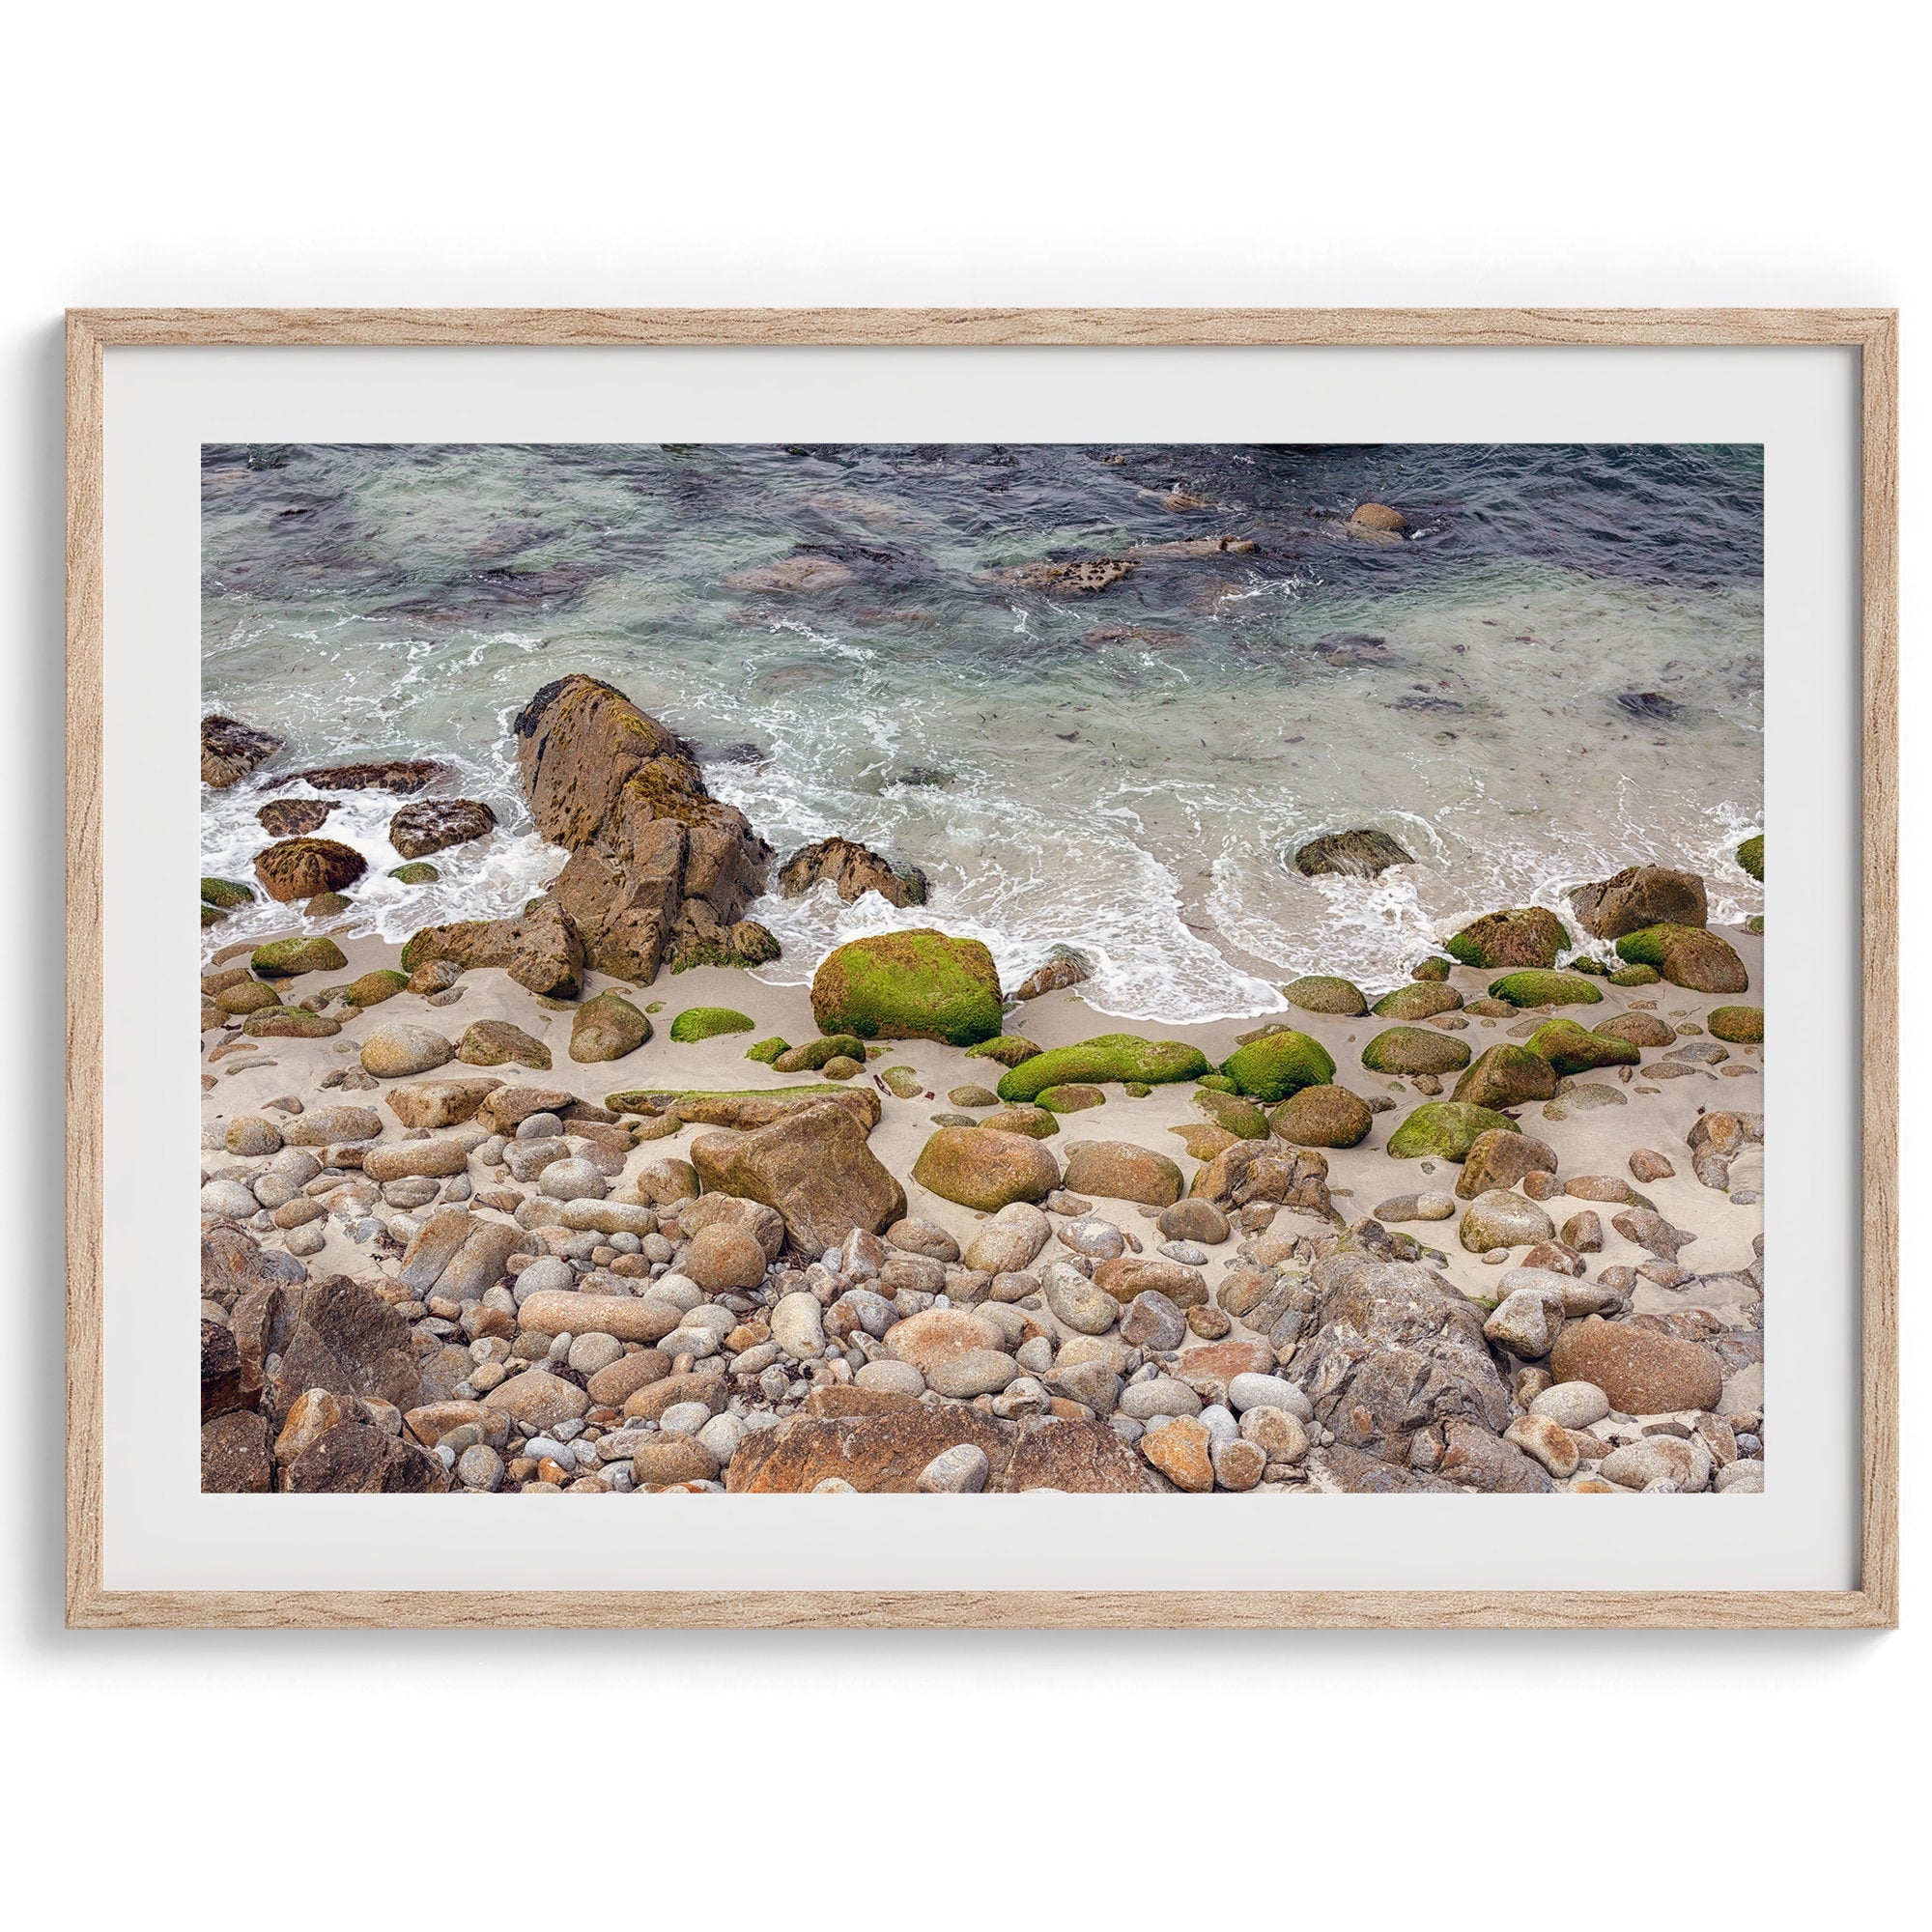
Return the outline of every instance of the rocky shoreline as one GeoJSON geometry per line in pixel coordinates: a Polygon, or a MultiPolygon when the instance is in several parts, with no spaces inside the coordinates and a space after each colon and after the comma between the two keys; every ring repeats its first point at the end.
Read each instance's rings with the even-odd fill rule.
{"type": "MultiPolygon", "coordinates": [[[[1376,1002],[1339,977],[1293,981],[1285,1018],[1123,1033],[1086,1006],[1075,947],[1009,991],[982,946],[925,928],[849,942],[820,962],[810,993],[749,976],[777,947],[749,914],[777,856],[704,782],[681,742],[611,687],[581,676],[544,687],[515,723],[519,762],[534,820],[562,862],[551,889],[513,919],[426,927],[400,949],[339,928],[358,876],[270,798],[255,882],[204,880],[203,1483],[216,1492],[1733,1492],[1762,1488],[1762,1037],[1756,934],[1709,926],[1702,880],[1652,865],[1578,890],[1568,908],[1507,907],[1465,924],[1376,1002]],[[221,948],[222,908],[259,891],[304,908],[281,941],[221,948]]],[[[430,797],[436,769],[417,760],[294,775],[405,794],[411,865],[480,835],[475,802],[430,797]]],[[[833,838],[787,859],[778,889],[923,901],[918,867],[833,838]]],[[[203,724],[208,782],[276,788],[272,737],[220,718],[203,724]]],[[[1395,860],[1350,831],[1303,848],[1300,867],[1370,873],[1395,860]]],[[[1762,877],[1761,838],[1738,862],[1762,877]]]]}

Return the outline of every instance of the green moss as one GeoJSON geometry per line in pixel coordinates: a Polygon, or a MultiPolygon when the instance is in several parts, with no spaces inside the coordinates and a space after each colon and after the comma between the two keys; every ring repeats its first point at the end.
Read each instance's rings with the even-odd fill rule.
{"type": "Polygon", "coordinates": [[[1501,1000],[1516,1008],[1601,1003],[1603,996],[1601,989],[1579,975],[1561,972],[1529,970],[1508,974],[1491,982],[1488,990],[1492,998],[1501,1000]]]}
{"type": "Polygon", "coordinates": [[[989,952],[980,941],[951,937],[935,930],[920,929],[868,936],[838,947],[820,964],[810,990],[814,1016],[823,1033],[847,1033],[865,1039],[879,1037],[928,1037],[966,1048],[1001,1036],[1002,1001],[997,969],[989,952]]]}
{"type": "Polygon", "coordinates": [[[909,1099],[918,1097],[927,1091],[924,1080],[916,1069],[908,1065],[900,1065],[885,1068],[878,1076],[889,1092],[898,1098],[909,1099]]]}
{"type": "Polygon", "coordinates": [[[339,971],[347,966],[347,957],[333,941],[325,937],[293,938],[270,942],[255,950],[250,958],[251,969],[258,974],[269,977],[293,977],[316,971],[339,971]]]}
{"type": "Polygon", "coordinates": [[[1123,1092],[1128,1097],[1143,1098],[1150,1096],[1153,1089],[1147,1083],[1136,1081],[1123,1083],[1123,1092]]]}
{"type": "Polygon", "coordinates": [[[203,903],[200,908],[201,918],[200,923],[203,927],[225,921],[228,916],[227,912],[209,904],[203,903]]]}
{"type": "Polygon", "coordinates": [[[1754,879],[1761,883],[1764,879],[1764,835],[1758,834],[1745,840],[1736,850],[1736,858],[1738,865],[1754,879]]]}
{"type": "Polygon", "coordinates": [[[1629,1040],[1589,1031],[1572,1020],[1556,1018],[1540,1027],[1527,1042],[1528,1050],[1549,1063],[1559,1074],[1571,1075],[1613,1065],[1637,1065],[1641,1058],[1638,1047],[1629,1040]]]}
{"type": "Polygon", "coordinates": [[[1503,910],[1481,917],[1446,942],[1444,951],[1463,964],[1485,969],[1512,967],[1552,967],[1558,952],[1569,950],[1571,942],[1566,927],[1550,913],[1540,906],[1503,910]]]}
{"type": "Polygon", "coordinates": [[[1239,1090],[1236,1081],[1220,1073],[1201,1075],[1197,1084],[1202,1092],[1214,1092],[1231,1095],[1238,1094],[1239,1090]]]}
{"type": "Polygon", "coordinates": [[[675,1016],[669,1028],[670,1040],[680,1043],[696,1043],[716,1036],[755,1030],[755,1022],[742,1012],[723,1008],[693,1008],[685,1009],[675,1016]]]}
{"type": "Polygon", "coordinates": [[[833,1083],[810,1083],[774,1088],[721,1090],[678,1090],[660,1088],[628,1090],[606,1094],[603,1105],[615,1113],[659,1114],[679,1100],[757,1098],[787,1101],[835,1095],[846,1090],[833,1083]]]}
{"type": "Polygon", "coordinates": [[[407,885],[418,885],[436,883],[440,879],[440,873],[437,867],[425,861],[412,861],[388,870],[387,876],[407,885]]]}
{"type": "Polygon", "coordinates": [[[1001,1035],[967,1049],[968,1057],[985,1057],[1009,1067],[1015,1066],[1038,1054],[1040,1050],[1037,1044],[1019,1036],[1001,1035]]]}
{"type": "Polygon", "coordinates": [[[1218,1126],[1241,1139],[1264,1140],[1269,1132],[1268,1117],[1254,1102],[1231,1094],[1208,1088],[1204,1082],[1193,1095],[1193,1103],[1218,1126]]]}
{"type": "Polygon", "coordinates": [[[1321,1043],[1308,1036],[1286,1029],[1241,1046],[1222,1064],[1222,1073],[1235,1081],[1239,1092],[1267,1102],[1283,1099],[1305,1086],[1330,1084],[1336,1069],[1332,1058],[1321,1043]]]}
{"type": "Polygon", "coordinates": [[[747,1059],[769,1065],[789,1050],[788,1043],[781,1037],[774,1035],[747,1049],[745,1055],[747,1059]]]}
{"type": "Polygon", "coordinates": [[[837,1057],[862,1062],[867,1057],[864,1042],[849,1035],[839,1035],[806,1042],[795,1048],[786,1048],[772,1063],[779,1072],[819,1071],[837,1057]]]}
{"type": "Polygon", "coordinates": [[[1082,1111],[1104,1104],[1105,1096],[1101,1090],[1090,1085],[1070,1083],[1050,1087],[1040,1091],[1035,1097],[1035,1104],[1054,1114],[1061,1115],[1082,1111]]]}
{"type": "Polygon", "coordinates": [[[1762,1043],[1764,1036],[1764,1017],[1762,1009],[1748,1006],[1728,1006],[1712,1009],[1705,1018],[1711,1036],[1728,1042],[1749,1044],[1762,1043]]]}
{"type": "Polygon", "coordinates": [[[1051,1112],[1025,1102],[1002,1107],[981,1117],[977,1123],[980,1127],[997,1131],[1019,1133],[1037,1140],[1057,1136],[1059,1132],[1058,1121],[1051,1112]]]}
{"type": "Polygon", "coordinates": [[[1660,983],[1661,975],[1650,965],[1628,965],[1608,975],[1609,983],[1622,988],[1628,988],[1660,983]]]}
{"type": "Polygon", "coordinates": [[[1675,941],[1698,932],[1700,928],[1669,923],[1659,923],[1623,936],[1615,942],[1617,954],[1625,961],[1661,970],[1664,964],[1667,951],[1675,941]]]}
{"type": "Polygon", "coordinates": [[[1453,962],[1448,958],[1433,954],[1410,969],[1410,980],[1421,982],[1447,980],[1453,962]]]}
{"type": "Polygon", "coordinates": [[[1397,1026],[1377,1034],[1361,1051],[1361,1065],[1373,1071],[1399,1075],[1440,1074],[1459,1071],[1468,1065],[1472,1055],[1468,1046],[1454,1037],[1432,1029],[1397,1026]]]}
{"type": "Polygon", "coordinates": [[[1519,1131],[1514,1122],[1484,1106],[1450,1101],[1427,1102],[1414,1110],[1392,1134],[1385,1149],[1389,1156],[1400,1159],[1433,1157],[1462,1162],[1480,1134],[1496,1129],[1519,1131]]]}
{"type": "Polygon", "coordinates": [[[1377,1001],[1369,1010],[1377,1017],[1405,1021],[1415,1021],[1459,1009],[1463,1005],[1463,995],[1445,985],[1432,982],[1412,982],[1396,988],[1377,1001]]]}
{"type": "Polygon", "coordinates": [[[228,910],[252,902],[255,896],[253,890],[244,883],[214,877],[204,876],[200,882],[200,899],[211,906],[228,910]]]}
{"type": "Polygon", "coordinates": [[[1346,979],[1326,976],[1310,976],[1298,979],[1280,989],[1290,1004],[1303,1010],[1347,1016],[1360,1016],[1366,1009],[1366,1000],[1358,988],[1346,979]]]}
{"type": "Polygon", "coordinates": [[[1762,935],[1765,929],[1763,914],[1751,915],[1745,923],[1745,929],[1755,935],[1762,935]]]}
{"type": "Polygon", "coordinates": [[[1179,1041],[1151,1041],[1140,1036],[1118,1034],[1098,1037],[1034,1055],[1007,1072],[997,1087],[1002,1100],[1030,1101],[1046,1089],[1072,1081],[1098,1082],[1135,1081],[1155,1085],[1195,1078],[1208,1070],[1208,1062],[1199,1050],[1179,1041]]]}
{"type": "Polygon", "coordinates": [[[1556,1090],[1556,1073],[1552,1065],[1540,1055],[1520,1044],[1505,1041],[1488,1049],[1463,1072],[1452,1094],[1453,1100],[1483,1108],[1502,1108],[1553,1097],[1556,1090]]]}
{"type": "Polygon", "coordinates": [[[378,1004],[404,991],[409,982],[409,976],[392,969],[375,969],[361,976],[343,990],[343,997],[351,1007],[361,1008],[378,1004]]]}

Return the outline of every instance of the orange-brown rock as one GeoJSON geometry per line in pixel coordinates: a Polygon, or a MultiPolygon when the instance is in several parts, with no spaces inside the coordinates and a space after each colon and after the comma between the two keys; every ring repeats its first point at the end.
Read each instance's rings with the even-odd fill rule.
{"type": "Polygon", "coordinates": [[[483,802],[465,799],[418,800],[403,807],[391,817],[388,829],[390,844],[407,860],[419,859],[448,847],[481,838],[496,828],[497,821],[493,809],[483,802]]]}
{"type": "Polygon", "coordinates": [[[401,956],[402,969],[412,974],[431,960],[447,960],[462,968],[499,967],[525,988],[543,997],[575,998],[581,988],[586,950],[578,929],[554,898],[543,898],[516,919],[465,922],[421,929],[406,944],[401,956]]]}
{"type": "Polygon", "coordinates": [[[1627,867],[1605,881],[1577,887],[1569,895],[1579,925],[1600,939],[1614,940],[1652,925],[1663,923],[1705,927],[1708,916],[1706,889],[1702,878],[1695,873],[1650,865],[1627,867]]]}
{"type": "Polygon", "coordinates": [[[864,1417],[797,1417],[746,1437],[726,1468],[726,1488],[735,1492],[806,1492],[829,1478],[838,1478],[860,1492],[911,1492],[927,1463],[948,1448],[970,1442],[986,1454],[990,1465],[985,1490],[1009,1492],[1041,1487],[1080,1492],[1147,1492],[1158,1487],[1105,1423],[1053,1416],[1003,1422],[961,1404],[928,1406],[916,1403],[904,1410],[864,1417]]]}
{"type": "Polygon", "coordinates": [[[1603,1389],[1616,1410],[1636,1415],[1688,1410],[1712,1410],[1720,1397],[1723,1378],[1718,1357],[1703,1346],[1634,1325],[1593,1317],[1565,1325],[1551,1351],[1548,1370],[1558,1382],[1588,1381],[1603,1389]]]}
{"type": "Polygon", "coordinates": [[[214,788],[224,788],[237,782],[282,748],[284,741],[272,734],[244,724],[221,714],[211,714],[200,720],[201,771],[203,781],[214,788]]]}
{"type": "Polygon", "coordinates": [[[691,1145],[690,1157],[705,1189],[765,1203],[781,1214],[792,1244],[808,1255],[821,1255],[856,1229],[876,1235],[905,1214],[905,1196],[898,1183],[869,1151],[865,1130],[845,1108],[828,1100],[744,1134],[703,1134],[691,1145]]]}
{"type": "Polygon", "coordinates": [[[326,893],[339,893],[361,877],[367,869],[367,861],[352,847],[335,840],[307,838],[296,838],[278,841],[258,854],[254,862],[255,874],[271,898],[285,903],[326,893]]]}

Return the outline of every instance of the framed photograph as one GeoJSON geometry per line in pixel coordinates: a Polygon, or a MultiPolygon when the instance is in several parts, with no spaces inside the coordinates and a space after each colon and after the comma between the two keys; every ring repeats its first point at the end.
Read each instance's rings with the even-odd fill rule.
{"type": "Polygon", "coordinates": [[[79,311],[69,316],[69,1621],[75,1625],[1878,1626],[1896,1622],[1895,319],[1889,311],[79,311]]]}

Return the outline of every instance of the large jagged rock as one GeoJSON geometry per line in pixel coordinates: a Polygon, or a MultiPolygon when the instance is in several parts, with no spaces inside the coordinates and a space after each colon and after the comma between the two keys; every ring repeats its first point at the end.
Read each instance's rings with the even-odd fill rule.
{"type": "Polygon", "coordinates": [[[817,1258],[856,1230],[876,1235],[905,1214],[904,1191],[867,1148],[866,1130],[845,1107],[829,1101],[806,1107],[750,1132],[705,1134],[694,1141],[689,1153],[705,1190],[763,1203],[782,1215],[789,1239],[801,1253],[817,1258]]]}
{"type": "Polygon", "coordinates": [[[810,892],[822,881],[830,881],[840,899],[849,903],[872,890],[897,908],[925,903],[928,883],[922,869],[911,866],[897,866],[860,842],[836,836],[804,847],[785,862],[779,874],[780,890],[785,897],[799,897],[810,892]]]}
{"type": "Polygon", "coordinates": [[[202,781],[214,788],[226,788],[245,777],[282,748],[284,740],[221,714],[212,714],[202,718],[200,729],[202,781]]]}
{"type": "Polygon", "coordinates": [[[1698,874],[1646,864],[1626,868],[1605,881],[1576,888],[1569,896],[1578,923],[1595,937],[1611,941],[1653,924],[1669,923],[1702,928],[1708,923],[1706,885],[1698,874]]]}
{"type": "Polygon", "coordinates": [[[1317,1150],[1276,1142],[1240,1140],[1214,1156],[1196,1172],[1189,1196],[1223,1208],[1241,1207],[1253,1203],[1274,1203],[1303,1213],[1339,1220],[1327,1189],[1328,1166],[1324,1155],[1317,1150]]]}
{"type": "Polygon", "coordinates": [[[1321,1299],[1289,1365],[1289,1375],[1310,1398],[1317,1419],[1344,1447],[1367,1452],[1401,1467],[1408,1467],[1412,1439],[1419,1433],[1461,1418],[1498,1437],[1511,1418],[1511,1403],[1483,1332],[1483,1311],[1424,1264],[1378,1260],[1348,1250],[1317,1264],[1312,1276],[1321,1299]]]}
{"type": "Polygon", "coordinates": [[[737,926],[750,901],[764,890],[772,851],[736,809],[710,796],[688,747],[611,686],[581,674],[543,686],[515,721],[519,767],[538,832],[572,854],[552,891],[555,902],[579,931],[588,963],[604,972],[647,984],[668,954],[671,964],[737,963],[737,926]]]}

